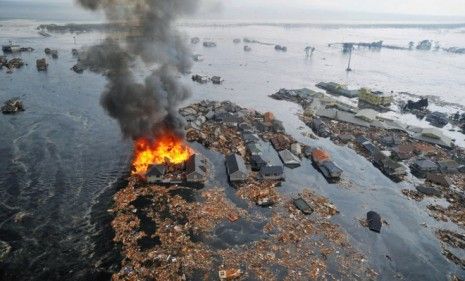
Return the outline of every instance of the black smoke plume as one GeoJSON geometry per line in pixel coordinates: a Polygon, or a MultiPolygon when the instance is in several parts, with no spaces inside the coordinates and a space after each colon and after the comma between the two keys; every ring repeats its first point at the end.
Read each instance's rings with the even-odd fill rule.
{"type": "Polygon", "coordinates": [[[103,74],[107,77],[108,82],[101,98],[101,104],[111,117],[118,121],[124,136],[135,139],[141,137],[155,138],[166,129],[182,135],[182,122],[177,112],[178,106],[191,95],[190,89],[179,80],[179,75],[189,73],[192,64],[190,51],[175,26],[175,21],[181,16],[193,13],[198,5],[198,0],[77,0],[80,5],[91,10],[103,10],[108,21],[121,26],[121,34],[107,34],[107,39],[103,42],[89,48],[81,58],[81,64],[92,71],[103,74]],[[137,81],[134,71],[135,61],[142,61],[146,66],[157,67],[144,81],[137,81]]]}

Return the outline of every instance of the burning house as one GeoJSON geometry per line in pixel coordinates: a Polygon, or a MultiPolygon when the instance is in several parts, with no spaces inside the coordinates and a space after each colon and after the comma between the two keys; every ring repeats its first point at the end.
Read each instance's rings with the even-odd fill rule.
{"type": "Polygon", "coordinates": [[[132,176],[138,176],[145,179],[149,183],[163,183],[167,184],[174,183],[203,183],[207,177],[207,160],[199,154],[197,154],[186,144],[182,138],[172,133],[165,133],[153,140],[142,138],[136,141],[134,151],[133,169],[132,176]]]}
{"type": "Polygon", "coordinates": [[[185,163],[178,164],[174,164],[168,163],[162,164],[150,165],[146,174],[145,175],[146,182],[153,184],[157,183],[162,184],[178,184],[182,183],[189,184],[205,183],[207,176],[207,160],[198,154],[192,154],[189,158],[185,163]]]}

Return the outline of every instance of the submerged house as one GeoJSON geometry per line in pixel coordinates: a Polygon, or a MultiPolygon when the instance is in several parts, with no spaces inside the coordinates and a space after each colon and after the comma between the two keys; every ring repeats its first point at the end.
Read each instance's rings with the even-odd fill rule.
{"type": "Polygon", "coordinates": [[[416,161],[412,164],[410,166],[412,173],[413,174],[417,177],[422,178],[426,177],[427,173],[434,172],[438,171],[438,165],[432,161],[427,159],[421,159],[416,161]]]}
{"type": "Polygon", "coordinates": [[[279,156],[284,164],[285,165],[292,168],[299,167],[301,164],[300,159],[289,151],[290,150],[284,150],[279,152],[279,156]]]}
{"type": "Polygon", "coordinates": [[[203,182],[206,180],[207,176],[206,159],[205,159],[200,156],[196,154],[193,154],[187,161],[185,164],[186,166],[185,172],[186,182],[194,183],[198,183],[203,182]]]}
{"type": "Polygon", "coordinates": [[[328,126],[327,125],[322,119],[318,118],[314,118],[312,121],[311,126],[312,130],[319,136],[325,138],[329,137],[331,134],[331,133],[328,126]]]}
{"type": "Polygon", "coordinates": [[[256,134],[249,133],[245,133],[244,135],[243,133],[243,139],[246,144],[250,143],[254,143],[260,141],[260,137],[256,134]]]}
{"type": "Polygon", "coordinates": [[[451,174],[458,173],[459,171],[460,166],[456,161],[452,160],[442,160],[444,161],[439,161],[438,164],[439,171],[443,173],[447,173],[451,174]]]}
{"type": "Polygon", "coordinates": [[[230,182],[239,182],[247,180],[249,173],[243,160],[242,157],[236,154],[233,154],[226,156],[225,162],[230,182]]]}
{"type": "Polygon", "coordinates": [[[376,154],[374,158],[373,164],[377,167],[387,176],[395,181],[401,181],[405,177],[407,173],[407,169],[404,166],[381,153],[376,153],[376,154]]]}
{"type": "Polygon", "coordinates": [[[392,149],[392,151],[391,151],[394,158],[398,160],[405,160],[409,159],[414,156],[415,146],[411,144],[400,144],[392,149]]]}
{"type": "Polygon", "coordinates": [[[250,154],[251,155],[261,155],[263,154],[261,145],[255,142],[251,142],[246,145],[247,149],[247,150],[250,154]]]}
{"type": "Polygon", "coordinates": [[[451,180],[446,176],[442,174],[436,173],[432,173],[428,174],[426,179],[427,181],[440,186],[446,187],[450,187],[452,184],[451,180]]]}
{"type": "Polygon", "coordinates": [[[323,82],[319,82],[321,83],[316,84],[317,87],[325,90],[329,93],[333,93],[332,94],[344,96],[350,98],[354,98],[358,96],[360,91],[356,90],[349,90],[346,86],[333,82],[327,82],[329,83],[323,82]]]}
{"type": "Polygon", "coordinates": [[[253,171],[260,171],[262,167],[267,166],[268,164],[268,162],[264,159],[262,155],[252,155],[250,160],[251,164],[251,167],[253,171]]]}
{"type": "Polygon", "coordinates": [[[285,178],[284,174],[284,170],[283,166],[279,166],[275,165],[276,166],[264,166],[260,169],[259,173],[259,177],[262,179],[269,180],[284,180],[285,178]]]}
{"type": "Polygon", "coordinates": [[[337,166],[334,162],[329,160],[330,161],[325,161],[319,165],[318,166],[319,169],[325,178],[330,182],[334,182],[338,180],[339,180],[343,173],[343,170],[337,166]]]}

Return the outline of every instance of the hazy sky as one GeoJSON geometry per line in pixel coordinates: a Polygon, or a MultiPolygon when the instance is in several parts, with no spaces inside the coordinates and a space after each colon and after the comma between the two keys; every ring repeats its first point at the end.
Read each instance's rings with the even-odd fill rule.
{"type": "MultiPolygon", "coordinates": [[[[419,20],[423,19],[428,20],[425,16],[431,16],[452,17],[457,21],[465,21],[465,0],[353,0],[200,0],[204,2],[203,8],[209,10],[211,13],[207,15],[203,14],[202,18],[207,19],[216,19],[220,18],[229,19],[251,19],[259,20],[263,19],[288,20],[290,19],[310,21],[361,20],[375,21],[392,20],[419,20]],[[415,15],[418,17],[410,17],[405,15],[415,15]],[[402,15],[396,17],[392,15],[402,15]]],[[[19,3],[37,3],[50,2],[69,5],[76,0],[0,0],[0,9],[3,2],[7,1],[19,3]]],[[[429,18],[435,20],[440,18],[429,18]]]]}
{"type": "Polygon", "coordinates": [[[362,12],[383,13],[420,14],[418,15],[444,15],[465,16],[465,0],[378,0],[222,0],[221,2],[226,6],[257,6],[278,8],[283,6],[308,9],[317,9],[346,10],[362,12]]]}

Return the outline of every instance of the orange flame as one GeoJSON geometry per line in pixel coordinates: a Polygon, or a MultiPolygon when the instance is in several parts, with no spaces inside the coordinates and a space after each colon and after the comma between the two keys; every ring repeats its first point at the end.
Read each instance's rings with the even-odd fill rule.
{"type": "Polygon", "coordinates": [[[142,138],[137,139],[135,143],[135,148],[132,174],[137,175],[144,176],[148,170],[150,165],[163,164],[181,164],[188,160],[193,153],[192,149],[179,137],[172,133],[168,133],[160,136],[153,140],[142,138]]]}

